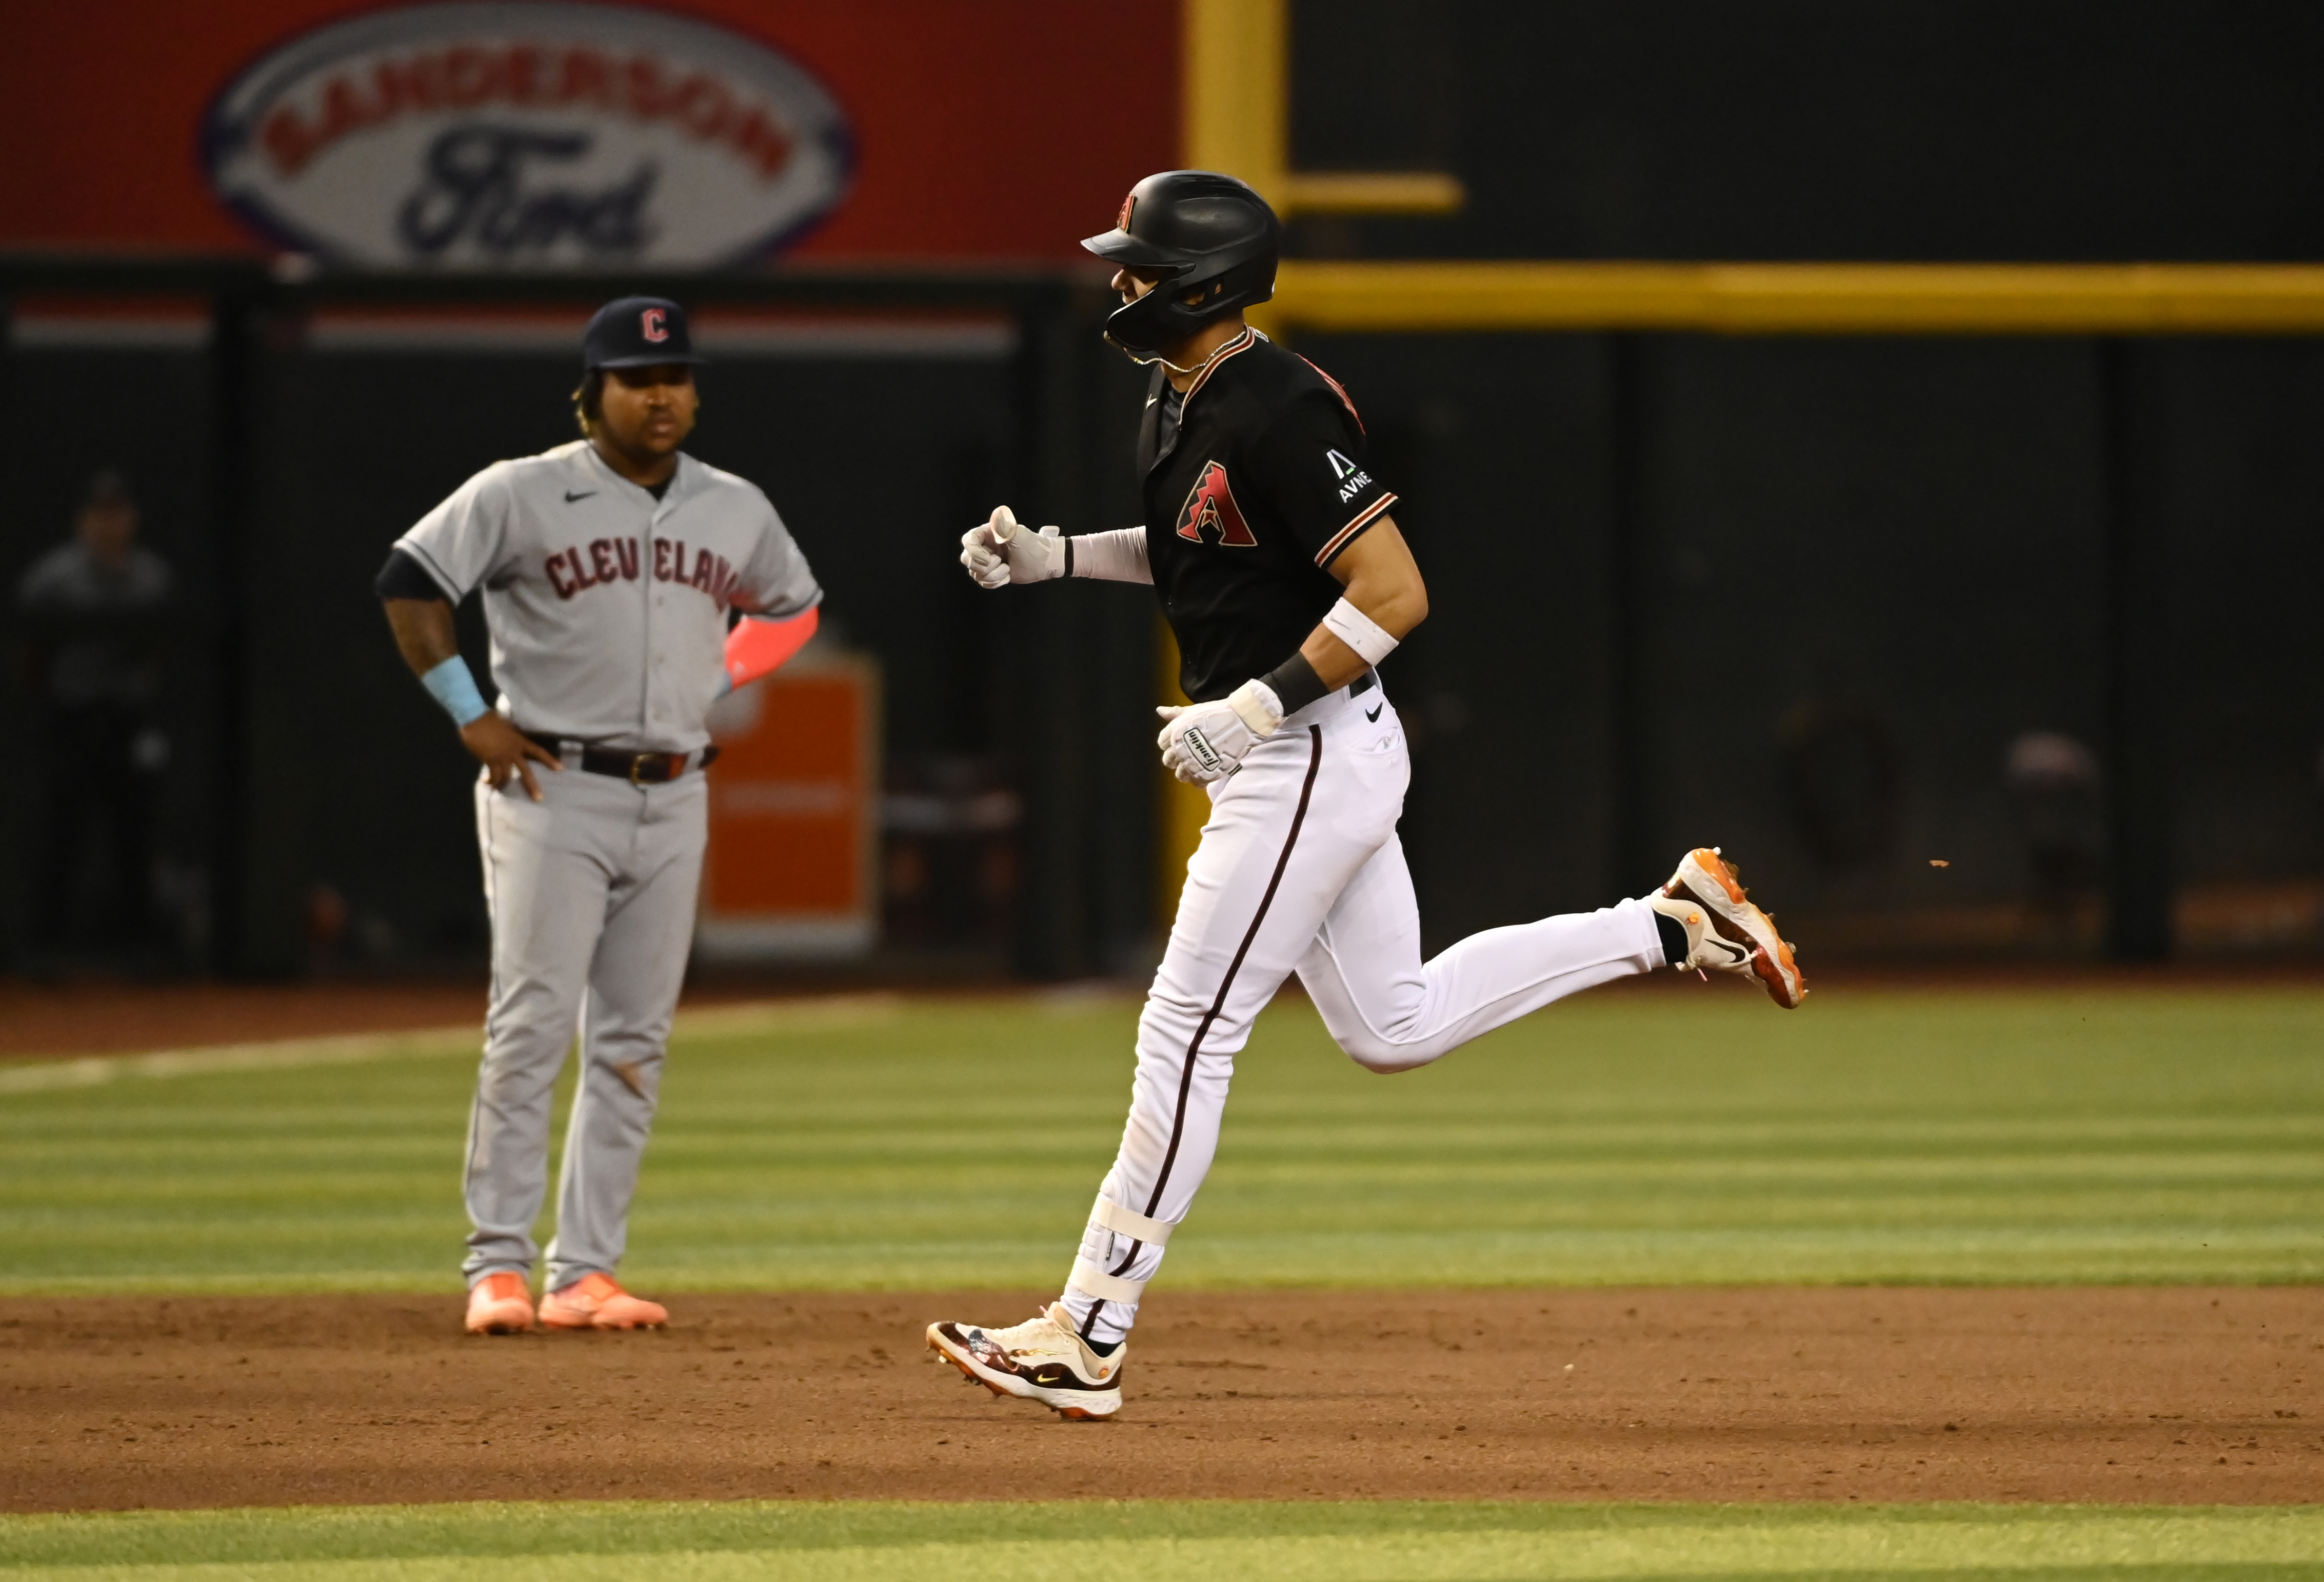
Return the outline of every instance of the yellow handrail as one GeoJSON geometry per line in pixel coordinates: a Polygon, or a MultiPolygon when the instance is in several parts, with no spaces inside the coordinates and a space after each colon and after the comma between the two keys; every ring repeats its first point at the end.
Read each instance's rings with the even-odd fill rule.
{"type": "Polygon", "coordinates": [[[1742,334],[2324,334],[2324,267],[2300,265],[1782,264],[1413,261],[1364,262],[1286,260],[1281,266],[1276,300],[1252,316],[1265,325],[1339,331],[1523,331],[1632,329],[1742,334]]]}

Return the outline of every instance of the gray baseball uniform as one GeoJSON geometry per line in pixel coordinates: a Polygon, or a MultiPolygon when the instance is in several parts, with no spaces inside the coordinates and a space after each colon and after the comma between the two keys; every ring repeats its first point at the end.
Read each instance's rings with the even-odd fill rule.
{"type": "Polygon", "coordinates": [[[495,464],[470,480],[397,541],[455,602],[481,587],[500,708],[523,731],[560,742],[565,771],[540,776],[545,800],[533,804],[514,777],[498,793],[480,779],[475,790],[480,849],[493,935],[492,998],[466,1167],[470,1283],[493,1272],[528,1272],[537,1252],[530,1232],[543,1203],[551,1088],[577,1029],[585,1062],[568,1127],[547,1284],[555,1291],[594,1271],[612,1274],[625,1247],[627,1211],[653,1115],[667,1038],[690,944],[706,828],[706,788],[696,768],[709,739],[705,717],[721,685],[728,609],[791,616],[821,600],[810,569],[768,498],[751,483],[683,455],[661,498],[619,475],[583,440],[531,457],[495,464]],[[657,785],[582,770],[583,746],[691,756],[688,772],[657,785]]]}

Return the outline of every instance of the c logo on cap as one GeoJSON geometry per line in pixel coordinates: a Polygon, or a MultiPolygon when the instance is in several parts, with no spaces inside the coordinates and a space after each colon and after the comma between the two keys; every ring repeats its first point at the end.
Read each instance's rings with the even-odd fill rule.
{"type": "Polygon", "coordinates": [[[666,324],[666,311],[660,307],[644,308],[640,315],[642,338],[649,344],[665,343],[670,336],[666,324]]]}

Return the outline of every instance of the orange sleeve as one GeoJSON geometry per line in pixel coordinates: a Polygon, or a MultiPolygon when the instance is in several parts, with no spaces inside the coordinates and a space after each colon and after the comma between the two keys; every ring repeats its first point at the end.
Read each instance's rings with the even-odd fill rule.
{"type": "Polygon", "coordinates": [[[731,687],[738,689],[773,672],[797,653],[817,630],[818,609],[812,606],[797,616],[778,620],[746,615],[728,634],[724,648],[724,666],[731,687]]]}

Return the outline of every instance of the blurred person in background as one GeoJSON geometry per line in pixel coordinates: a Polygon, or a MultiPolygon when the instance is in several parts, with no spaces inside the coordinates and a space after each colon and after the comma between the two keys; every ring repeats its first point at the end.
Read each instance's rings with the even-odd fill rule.
{"type": "Polygon", "coordinates": [[[2101,874],[2105,840],[2104,780],[2096,753],[2075,738],[2058,731],[2036,730],[2023,732],[2009,744],[2004,759],[2004,781],[2014,820],[2025,847],[2032,881],[2028,900],[2036,922],[2062,942],[2079,908],[2094,893],[2101,874]]]}
{"type": "Polygon", "coordinates": [[[25,637],[25,672],[38,703],[43,800],[32,943],[42,956],[78,943],[83,897],[94,888],[96,910],[86,937],[99,949],[120,950],[151,943],[153,931],[152,860],[155,788],[170,748],[154,718],[172,589],[171,569],[157,554],[137,543],[140,515],[123,475],[107,469],[93,475],[76,516],[70,538],[35,561],[20,584],[18,600],[25,637]]]}

